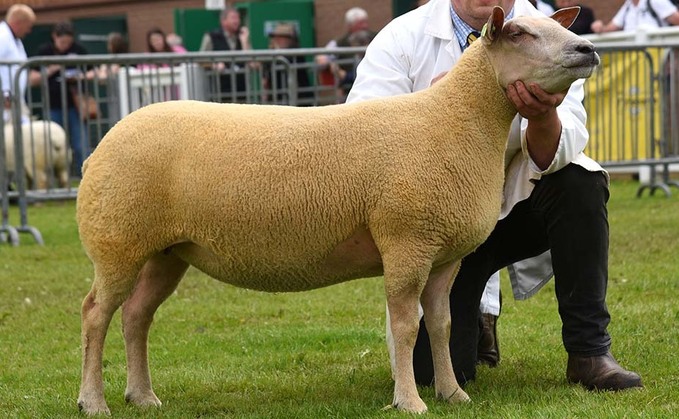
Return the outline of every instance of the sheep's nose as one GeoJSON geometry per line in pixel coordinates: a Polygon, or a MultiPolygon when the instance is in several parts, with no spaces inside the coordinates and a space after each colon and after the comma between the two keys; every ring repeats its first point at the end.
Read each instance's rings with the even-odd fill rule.
{"type": "Polygon", "coordinates": [[[587,44],[580,44],[576,45],[575,50],[576,52],[589,55],[590,54],[594,53],[595,49],[593,44],[589,43],[585,43],[587,44]]]}

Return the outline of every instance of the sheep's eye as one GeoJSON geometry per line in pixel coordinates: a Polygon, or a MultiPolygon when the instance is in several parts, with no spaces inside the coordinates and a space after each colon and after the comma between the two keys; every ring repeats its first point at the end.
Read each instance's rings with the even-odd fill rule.
{"type": "Polygon", "coordinates": [[[526,38],[531,39],[538,39],[538,36],[534,33],[525,30],[519,29],[520,30],[516,30],[509,33],[509,36],[511,40],[517,42],[525,40],[526,38]]]}

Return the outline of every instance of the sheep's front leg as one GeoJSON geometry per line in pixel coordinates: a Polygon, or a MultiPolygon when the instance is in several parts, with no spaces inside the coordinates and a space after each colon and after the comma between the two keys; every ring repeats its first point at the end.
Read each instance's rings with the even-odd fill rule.
{"type": "Polygon", "coordinates": [[[395,384],[393,406],[400,410],[415,413],[423,413],[427,412],[427,407],[419,396],[414,377],[413,358],[413,350],[419,326],[418,303],[418,294],[414,292],[402,292],[394,296],[388,296],[387,301],[391,322],[392,334],[394,338],[395,362],[395,370],[394,374],[395,384]]]}
{"type": "Polygon", "coordinates": [[[139,406],[160,406],[161,402],[155,394],[152,388],[148,362],[148,334],[157,308],[173,293],[187,269],[188,264],[173,254],[159,254],[147,261],[139,275],[139,279],[132,293],[122,308],[123,330],[127,359],[127,385],[125,393],[125,400],[139,406]]]}
{"type": "Polygon", "coordinates": [[[423,309],[425,322],[430,339],[435,378],[435,386],[437,396],[450,402],[468,401],[469,397],[460,387],[454,375],[449,348],[451,320],[449,296],[454,278],[459,270],[460,261],[433,270],[430,275],[421,297],[421,301],[423,309]]]}
{"type": "MultiPolygon", "coordinates": [[[[414,378],[413,357],[413,351],[419,327],[418,303],[420,294],[427,277],[428,269],[422,269],[420,273],[406,274],[398,268],[390,269],[385,262],[385,287],[387,298],[387,306],[389,311],[391,332],[394,340],[394,376],[395,384],[393,406],[400,410],[415,413],[423,413],[427,412],[427,407],[419,396],[414,378]]],[[[403,257],[399,263],[405,263],[403,257]]]]}

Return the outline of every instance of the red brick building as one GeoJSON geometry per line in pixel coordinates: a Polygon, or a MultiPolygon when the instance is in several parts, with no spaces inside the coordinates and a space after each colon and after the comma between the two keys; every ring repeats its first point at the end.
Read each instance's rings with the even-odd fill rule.
{"type": "MultiPolygon", "coordinates": [[[[175,32],[175,21],[174,14],[176,9],[201,9],[205,7],[205,0],[21,0],[36,11],[38,18],[37,27],[30,41],[36,42],[37,37],[47,42],[49,35],[49,25],[62,20],[69,20],[101,29],[105,27],[123,27],[129,36],[131,52],[144,52],[146,45],[145,35],[148,29],[157,26],[167,32],[175,32]]],[[[343,15],[349,7],[360,6],[368,11],[373,29],[378,30],[393,18],[396,5],[407,4],[407,1],[390,0],[314,0],[313,5],[313,28],[316,45],[323,46],[331,39],[344,32],[343,15]]],[[[608,21],[625,0],[598,1],[592,0],[582,0],[582,4],[592,8],[598,18],[608,21]]],[[[18,1],[0,0],[0,15],[4,15],[8,7],[18,1]]],[[[253,3],[256,1],[233,1],[237,4],[253,3]]]]}

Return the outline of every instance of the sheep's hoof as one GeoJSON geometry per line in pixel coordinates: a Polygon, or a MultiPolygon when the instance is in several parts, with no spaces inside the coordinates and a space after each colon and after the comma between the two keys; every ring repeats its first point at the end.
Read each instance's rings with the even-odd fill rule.
{"type": "Polygon", "coordinates": [[[134,394],[130,392],[126,392],[125,397],[125,401],[134,405],[141,407],[159,407],[163,404],[161,402],[152,391],[142,394],[134,394]]]}
{"type": "Polygon", "coordinates": [[[89,416],[94,415],[110,415],[110,411],[105,402],[106,401],[97,402],[95,403],[86,401],[82,398],[78,400],[78,406],[79,410],[89,416]]]}
{"type": "Polygon", "coordinates": [[[417,397],[410,400],[402,401],[394,401],[392,406],[400,411],[410,413],[419,414],[423,414],[427,412],[427,407],[421,398],[417,397]]]}
{"type": "Polygon", "coordinates": [[[438,394],[438,397],[450,403],[470,402],[471,400],[465,391],[458,387],[458,389],[454,391],[451,395],[447,396],[441,395],[443,394],[438,394]]]}

